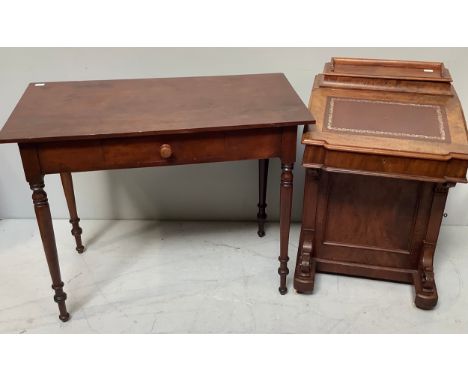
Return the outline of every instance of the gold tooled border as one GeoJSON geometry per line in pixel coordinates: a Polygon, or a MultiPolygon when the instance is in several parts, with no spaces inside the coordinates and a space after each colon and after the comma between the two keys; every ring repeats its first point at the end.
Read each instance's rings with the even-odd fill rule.
{"type": "Polygon", "coordinates": [[[393,137],[406,137],[416,139],[447,141],[451,141],[447,130],[446,132],[446,116],[440,105],[407,103],[390,101],[385,101],[349,98],[328,97],[327,103],[326,114],[327,121],[325,125],[327,130],[362,134],[383,135],[393,137]],[[346,128],[341,128],[333,126],[333,116],[335,101],[340,101],[364,103],[369,103],[373,104],[377,103],[382,104],[400,105],[407,106],[421,107],[434,109],[436,113],[439,125],[439,136],[435,136],[407,133],[403,133],[373,130],[369,130],[346,128]]]}

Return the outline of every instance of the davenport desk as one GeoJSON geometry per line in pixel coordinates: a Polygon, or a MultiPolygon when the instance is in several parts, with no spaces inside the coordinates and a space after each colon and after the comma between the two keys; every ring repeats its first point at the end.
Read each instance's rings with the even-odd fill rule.
{"type": "Polygon", "coordinates": [[[335,58],[326,65],[323,73],[316,77],[310,100],[309,107],[317,122],[304,131],[302,141],[305,146],[303,162],[306,173],[302,227],[293,287],[299,292],[309,292],[313,290],[316,271],[388,280],[413,284],[415,288],[415,305],[424,310],[435,306],[438,298],[434,274],[433,260],[448,191],[459,182],[465,182],[468,163],[468,138],[463,112],[449,73],[442,63],[335,58]]]}
{"type": "Polygon", "coordinates": [[[314,122],[311,115],[283,74],[260,74],[254,75],[71,82],[35,83],[29,85],[0,134],[0,143],[18,143],[26,178],[31,188],[34,207],[55,294],[54,299],[58,305],[62,322],[70,319],[65,303],[67,297],[64,292],[50,210],[44,183],[44,175],[56,173],[60,174],[70,214],[70,220],[78,251],[83,252],[78,214],[76,209],[71,172],[159,166],[255,159],[259,160],[259,198],[258,209],[259,237],[264,235],[266,184],[269,158],[280,157],[282,167],[280,199],[280,293],[286,293],[286,282],[293,179],[292,171],[296,153],[297,126],[314,122]]]}

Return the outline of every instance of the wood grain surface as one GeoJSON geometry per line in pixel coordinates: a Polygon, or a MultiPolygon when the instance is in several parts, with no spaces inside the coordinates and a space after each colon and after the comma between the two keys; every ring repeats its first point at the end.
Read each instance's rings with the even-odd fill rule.
{"type": "Polygon", "coordinates": [[[104,138],[109,137],[137,136],[200,131],[219,131],[239,128],[289,126],[313,122],[312,116],[282,73],[226,76],[115,80],[39,83],[30,84],[0,133],[0,143],[11,142],[29,142],[104,138]]]}

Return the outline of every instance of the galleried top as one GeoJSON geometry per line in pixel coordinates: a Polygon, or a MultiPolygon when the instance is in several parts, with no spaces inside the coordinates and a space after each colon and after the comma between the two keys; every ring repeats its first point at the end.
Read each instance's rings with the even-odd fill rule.
{"type": "Polygon", "coordinates": [[[451,82],[452,80],[448,71],[441,62],[406,61],[392,60],[358,59],[348,58],[332,58],[330,63],[325,64],[324,74],[328,76],[366,77],[373,78],[417,80],[427,81],[428,80],[440,82],[451,82]]]}
{"type": "Polygon", "coordinates": [[[336,150],[444,160],[452,158],[468,159],[468,142],[466,125],[459,99],[451,83],[452,79],[449,72],[442,63],[430,62],[383,60],[332,58],[331,62],[326,64],[323,73],[316,76],[309,103],[309,107],[316,120],[316,125],[310,125],[303,135],[303,144],[321,146],[336,150]]]}

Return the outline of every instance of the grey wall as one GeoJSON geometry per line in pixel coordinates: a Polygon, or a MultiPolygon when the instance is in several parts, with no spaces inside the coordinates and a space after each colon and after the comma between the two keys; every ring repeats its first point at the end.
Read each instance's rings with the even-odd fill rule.
{"type": "MultiPolygon", "coordinates": [[[[443,61],[450,70],[465,110],[468,110],[468,78],[464,69],[468,67],[468,49],[436,48],[181,48],[49,48],[12,49],[3,48],[0,52],[0,127],[5,122],[29,82],[75,80],[236,74],[270,72],[284,72],[303,101],[307,103],[314,75],[322,70],[324,64],[332,56],[341,56],[443,61]]],[[[128,219],[151,218],[159,219],[248,220],[255,218],[257,198],[257,163],[253,161],[125,170],[75,174],[75,188],[80,217],[86,219],[128,219]]],[[[28,186],[24,179],[18,150],[15,145],[0,145],[0,218],[30,218],[34,216],[28,186]]],[[[468,186],[458,185],[449,195],[446,224],[468,225],[468,186]]],[[[67,211],[58,175],[46,176],[46,186],[54,218],[67,218],[67,211]]],[[[279,161],[272,160],[270,166],[268,201],[268,213],[272,219],[278,219],[279,183],[279,161]]],[[[300,162],[302,147],[298,144],[298,163],[295,170],[295,185],[293,219],[300,220],[304,175],[300,162]]]]}

